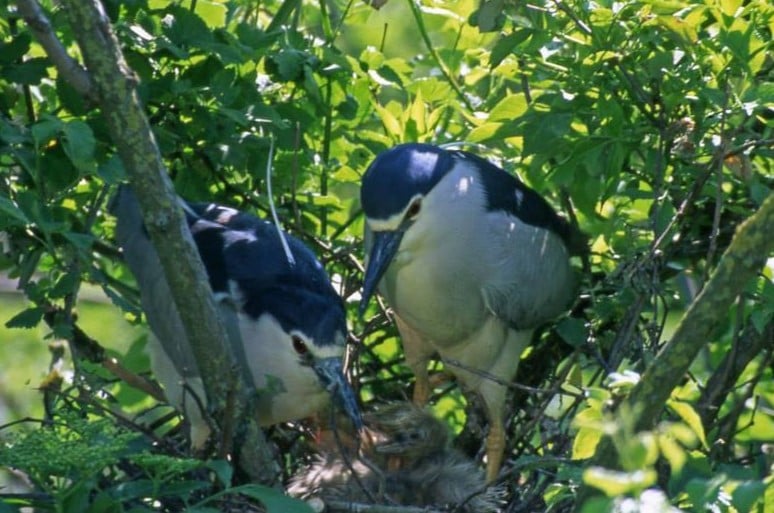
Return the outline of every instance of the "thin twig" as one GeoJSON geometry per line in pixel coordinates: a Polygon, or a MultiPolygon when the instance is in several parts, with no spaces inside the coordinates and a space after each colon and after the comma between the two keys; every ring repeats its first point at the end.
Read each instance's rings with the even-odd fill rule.
{"type": "Polygon", "coordinates": [[[415,0],[407,0],[412,12],[423,40],[431,56],[438,66],[442,74],[468,110],[473,110],[473,107],[463,91],[436,50],[432,42],[426,29],[420,8],[415,0]]]}
{"type": "Polygon", "coordinates": [[[392,506],[376,504],[368,504],[340,501],[330,501],[326,503],[328,512],[333,513],[443,513],[438,510],[425,507],[407,506],[392,506]]]}
{"type": "Polygon", "coordinates": [[[81,94],[92,101],[95,93],[89,72],[68,54],[66,50],[55,34],[51,24],[39,4],[36,0],[19,0],[17,3],[18,9],[34,36],[45,50],[48,56],[56,66],[61,76],[81,94]]]}

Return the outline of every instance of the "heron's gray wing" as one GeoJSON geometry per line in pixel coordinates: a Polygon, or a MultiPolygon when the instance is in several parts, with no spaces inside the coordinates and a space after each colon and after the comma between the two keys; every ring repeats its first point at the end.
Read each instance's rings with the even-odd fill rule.
{"type": "Polygon", "coordinates": [[[122,186],[111,203],[111,212],[117,217],[116,238],[123,250],[124,260],[135,278],[140,292],[141,305],[149,325],[154,334],[182,377],[187,378],[198,376],[198,370],[185,333],[180,315],[174,302],[155,248],[150,240],[143,223],[142,215],[134,192],[127,186],[122,186]]]}
{"type": "Polygon", "coordinates": [[[549,229],[524,223],[518,218],[504,212],[489,212],[490,243],[481,258],[481,263],[488,266],[487,279],[482,285],[482,294],[486,307],[495,315],[513,328],[520,330],[533,328],[557,316],[568,307],[575,293],[576,282],[569,260],[568,250],[559,235],[549,229]]]}

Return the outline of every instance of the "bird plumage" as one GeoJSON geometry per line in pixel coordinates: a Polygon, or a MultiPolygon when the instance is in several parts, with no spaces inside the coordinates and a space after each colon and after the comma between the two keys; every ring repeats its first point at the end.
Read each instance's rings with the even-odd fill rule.
{"type": "MultiPolygon", "coordinates": [[[[311,251],[294,237],[285,234],[296,263],[290,264],[282,248],[276,228],[271,223],[251,215],[213,204],[187,204],[180,200],[195,242],[206,269],[219,313],[227,330],[231,353],[237,365],[258,391],[256,414],[259,424],[268,425],[309,416],[324,408],[332,394],[357,426],[361,423],[354,394],[341,373],[347,330],[343,303],[331,285],[326,273],[311,251]]],[[[203,401],[204,395],[197,366],[155,250],[145,230],[136,197],[127,186],[122,186],[110,207],[117,218],[116,237],[123,249],[125,261],[137,280],[143,309],[155,338],[150,345],[155,376],[164,384],[170,402],[184,409],[191,422],[194,446],[199,446],[205,441],[208,430],[194,401],[186,391],[191,390],[203,401]]]]}
{"type": "MultiPolygon", "coordinates": [[[[483,159],[464,151],[451,151],[424,144],[403,144],[378,155],[362,179],[361,199],[366,218],[367,265],[361,311],[378,284],[395,315],[409,365],[417,378],[414,396],[419,403],[428,400],[427,362],[437,352],[467,388],[482,397],[490,422],[489,448],[504,446],[504,416],[505,388],[500,382],[514,379],[520,355],[536,327],[554,318],[568,307],[574,292],[574,280],[568,257],[573,230],[540,195],[506,172],[483,159]]],[[[494,450],[489,451],[489,479],[493,479],[500,464],[494,450]]]]}
{"type": "Polygon", "coordinates": [[[351,460],[351,470],[337,450],[325,450],[310,464],[294,475],[288,487],[289,494],[304,499],[319,498],[325,501],[343,501],[392,503],[400,505],[445,507],[467,513],[485,513],[497,511],[501,501],[502,491],[498,488],[485,489],[485,477],[474,463],[450,446],[449,428],[429,412],[410,403],[391,403],[363,416],[372,441],[361,448],[361,454],[351,460]]]}

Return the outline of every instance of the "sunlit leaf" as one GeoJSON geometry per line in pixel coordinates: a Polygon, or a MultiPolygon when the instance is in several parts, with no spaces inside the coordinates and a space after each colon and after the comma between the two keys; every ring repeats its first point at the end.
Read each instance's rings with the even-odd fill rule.
{"type": "Polygon", "coordinates": [[[402,138],[403,130],[398,120],[390,111],[379,105],[375,105],[375,108],[379,115],[388,135],[399,140],[402,138]]]}
{"type": "Polygon", "coordinates": [[[658,438],[659,447],[661,454],[669,463],[672,472],[676,475],[680,473],[687,459],[686,450],[678,444],[676,442],[669,434],[660,434],[658,438]]]}
{"type": "Polygon", "coordinates": [[[708,446],[701,418],[692,405],[686,402],[678,400],[670,400],[668,403],[668,407],[675,413],[691,428],[705,448],[708,448],[708,446]]]}
{"type": "Polygon", "coordinates": [[[487,122],[471,130],[465,140],[472,142],[485,142],[491,139],[497,135],[498,131],[503,125],[503,123],[491,123],[487,122]]]}
{"type": "Polygon", "coordinates": [[[488,122],[505,121],[513,121],[518,119],[527,111],[528,103],[524,94],[511,94],[504,98],[493,107],[489,113],[488,122]]]}
{"type": "Polygon", "coordinates": [[[600,429],[587,428],[583,428],[578,431],[573,440],[572,451],[572,459],[586,459],[593,456],[602,437],[603,433],[600,429]]]}
{"type": "Polygon", "coordinates": [[[657,478],[657,473],[653,470],[639,470],[631,472],[623,472],[610,470],[599,467],[591,467],[584,471],[583,478],[584,482],[589,485],[600,490],[610,497],[631,493],[636,493],[654,484],[657,478]]]}

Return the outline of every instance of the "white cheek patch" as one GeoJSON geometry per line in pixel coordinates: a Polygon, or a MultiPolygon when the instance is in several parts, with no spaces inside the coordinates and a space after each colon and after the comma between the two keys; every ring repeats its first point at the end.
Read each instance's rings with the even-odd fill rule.
{"type": "Polygon", "coordinates": [[[345,351],[346,337],[341,333],[336,333],[334,341],[323,344],[315,344],[315,341],[299,331],[291,331],[289,335],[299,337],[303,341],[311,355],[316,359],[321,359],[334,357],[341,358],[345,351]]]}
{"type": "Polygon", "coordinates": [[[329,344],[322,347],[314,346],[310,344],[312,352],[317,359],[329,358],[334,357],[341,358],[345,352],[345,348],[343,344],[329,344]]]}
{"type": "Polygon", "coordinates": [[[265,314],[255,320],[241,313],[239,316],[240,330],[244,346],[245,358],[256,387],[265,388],[270,380],[269,376],[280,380],[284,389],[289,391],[299,387],[303,388],[312,387],[316,379],[312,370],[299,365],[299,355],[293,348],[290,338],[272,316],[265,314]]]}
{"type": "Polygon", "coordinates": [[[387,219],[383,220],[377,219],[367,219],[367,222],[370,229],[375,232],[386,231],[393,231],[397,230],[401,223],[403,219],[403,212],[392,216],[387,219]]]}
{"type": "Polygon", "coordinates": [[[267,375],[271,375],[283,381],[285,388],[291,391],[292,387],[288,382],[298,381],[303,374],[316,380],[314,372],[310,367],[300,365],[301,356],[294,348],[291,335],[296,334],[302,338],[309,352],[316,359],[321,359],[334,357],[339,358],[343,357],[345,350],[345,342],[343,334],[339,334],[339,340],[334,344],[316,345],[312,340],[302,334],[293,332],[289,333],[285,332],[277,320],[271,315],[263,314],[256,321],[243,314],[239,314],[241,336],[244,344],[245,356],[252,375],[257,386],[265,385],[267,375]]]}
{"type": "MultiPolygon", "coordinates": [[[[278,422],[306,417],[316,412],[330,400],[329,394],[323,389],[319,378],[313,368],[301,363],[302,358],[293,347],[292,334],[285,332],[274,317],[264,314],[256,320],[239,314],[240,331],[243,340],[246,362],[256,388],[267,393],[259,394],[262,407],[259,413],[259,423],[266,425],[278,422]]],[[[314,359],[329,357],[341,357],[344,351],[343,338],[341,346],[332,345],[319,347],[306,337],[300,335],[314,359]]]]}
{"type": "Polygon", "coordinates": [[[407,210],[418,200],[423,200],[424,196],[421,194],[414,194],[406,204],[401,212],[394,214],[386,219],[377,219],[367,218],[366,221],[369,227],[372,231],[394,231],[398,230],[406,217],[407,210]]]}

